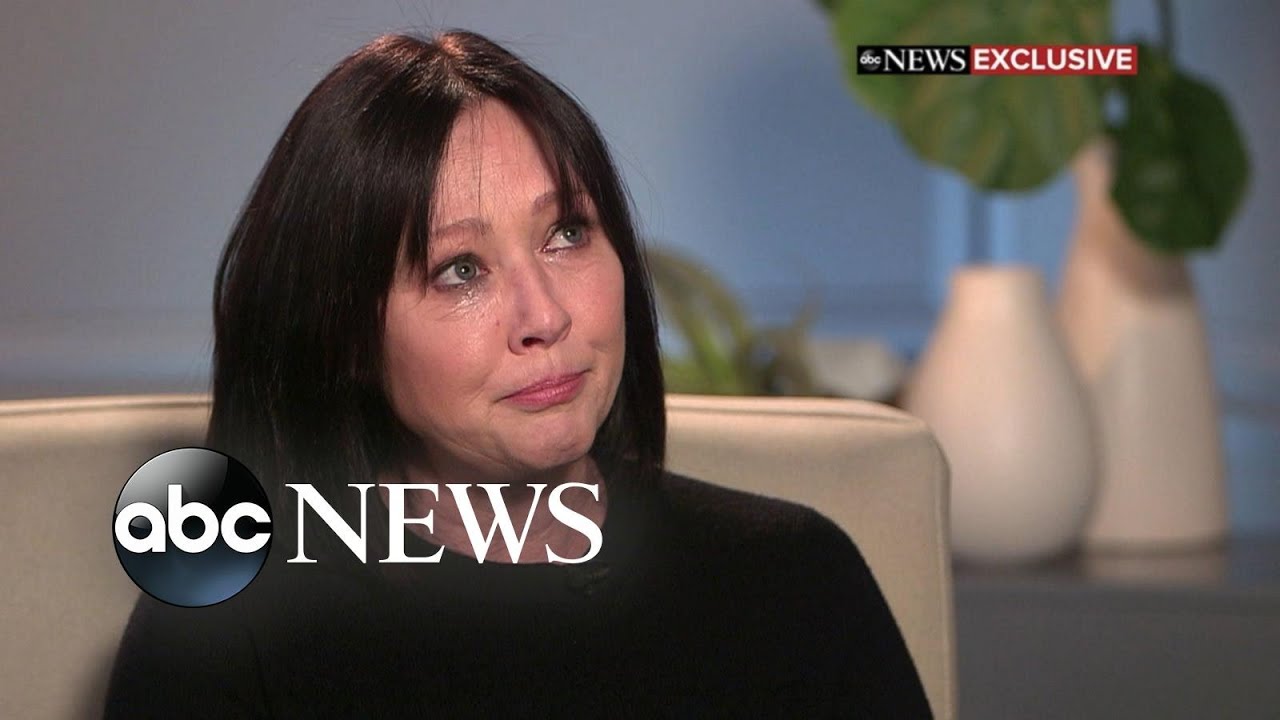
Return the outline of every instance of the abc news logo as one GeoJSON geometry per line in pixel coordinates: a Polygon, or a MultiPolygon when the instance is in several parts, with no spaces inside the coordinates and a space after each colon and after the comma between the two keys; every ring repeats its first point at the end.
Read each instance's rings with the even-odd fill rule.
{"type": "MultiPolygon", "coordinates": [[[[163,453],[144,464],[128,479],[115,505],[112,525],[115,550],[124,570],[139,588],[161,602],[184,607],[203,607],[221,602],[239,593],[259,575],[271,549],[272,513],[261,484],[243,464],[224,454],[204,448],[183,448],[163,453]]],[[[461,514],[476,560],[482,563],[499,531],[514,560],[518,561],[532,522],[532,511],[518,532],[506,507],[501,484],[445,484],[461,514]],[[468,492],[472,486],[483,489],[494,511],[494,521],[487,535],[482,532],[468,492]]],[[[358,532],[310,484],[286,484],[298,497],[297,554],[287,563],[314,563],[303,548],[305,509],[309,507],[360,562],[367,562],[367,524],[362,518],[358,532]]],[[[389,549],[382,563],[440,563],[444,547],[429,557],[407,556],[404,541],[407,525],[418,524],[433,532],[433,511],[422,517],[406,517],[406,490],[428,491],[440,500],[440,490],[437,484],[385,484],[388,502],[389,549]]],[[[598,485],[565,482],[548,492],[549,511],[556,520],[587,538],[591,547],[581,558],[562,558],[546,546],[547,560],[576,566],[597,556],[603,543],[602,531],[592,520],[566,506],[561,496],[567,489],[583,489],[599,500],[598,485]]],[[[372,483],[348,485],[359,493],[363,519],[372,483]]],[[[547,485],[532,483],[535,509],[547,485]]]]}
{"type": "Polygon", "coordinates": [[[969,46],[859,46],[857,48],[857,74],[968,74],[969,62],[969,46]]]}
{"type": "Polygon", "coordinates": [[[909,46],[901,45],[859,45],[856,50],[857,74],[913,75],[1134,75],[1138,69],[1138,46],[1082,46],[932,45],[909,46]]]}

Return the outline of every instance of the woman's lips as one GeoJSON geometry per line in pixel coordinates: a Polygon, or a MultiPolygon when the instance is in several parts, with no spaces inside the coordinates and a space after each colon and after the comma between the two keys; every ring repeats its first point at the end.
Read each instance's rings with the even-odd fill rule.
{"type": "Polygon", "coordinates": [[[506,397],[503,399],[527,410],[538,410],[570,402],[579,394],[584,384],[585,372],[580,372],[571,375],[567,375],[540,381],[506,397]]]}

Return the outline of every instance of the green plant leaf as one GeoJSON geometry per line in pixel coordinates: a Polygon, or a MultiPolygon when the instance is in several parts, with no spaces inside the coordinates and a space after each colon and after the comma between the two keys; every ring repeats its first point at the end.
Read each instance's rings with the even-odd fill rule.
{"type": "Polygon", "coordinates": [[[646,255],[652,275],[660,313],[682,337],[687,347],[689,357],[678,359],[667,356],[665,368],[675,391],[715,394],[749,394],[753,388],[752,380],[743,374],[737,360],[737,349],[750,334],[745,315],[732,295],[718,280],[695,262],[670,251],[650,248],[646,255]]]}
{"type": "Polygon", "coordinates": [[[1215,248],[1244,196],[1249,174],[1249,161],[1242,136],[1223,97],[1208,85],[1172,67],[1166,55],[1158,49],[1139,46],[1139,74],[1124,77],[1118,86],[1126,104],[1125,118],[1114,129],[1117,149],[1115,175],[1112,196],[1128,224],[1150,247],[1168,253],[1215,248]]]}
{"type": "Polygon", "coordinates": [[[784,328],[760,330],[753,329],[735,296],[704,266],[669,250],[655,249],[651,244],[646,254],[654,285],[661,319],[682,336],[687,350],[686,356],[674,356],[665,352],[662,359],[667,389],[672,392],[743,395],[812,394],[814,390],[805,352],[807,331],[816,312],[816,302],[810,300],[793,323],[784,328]]]}
{"type": "Polygon", "coordinates": [[[664,382],[667,392],[678,393],[703,394],[718,394],[713,391],[713,383],[705,376],[700,367],[693,361],[664,354],[662,358],[664,382]]]}
{"type": "Polygon", "coordinates": [[[857,75],[857,45],[958,45],[991,44],[1044,45],[1101,44],[1109,41],[1109,2],[1103,0],[823,0],[822,5],[830,12],[834,39],[843,57],[847,77],[857,97],[891,121],[914,151],[927,161],[958,171],[980,187],[993,190],[1020,190],[1034,188],[1054,176],[1102,126],[1103,83],[1093,76],[857,75]]]}

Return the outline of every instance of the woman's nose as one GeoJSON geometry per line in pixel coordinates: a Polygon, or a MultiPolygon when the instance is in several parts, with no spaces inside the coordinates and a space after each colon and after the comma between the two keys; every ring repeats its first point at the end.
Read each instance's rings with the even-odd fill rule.
{"type": "Polygon", "coordinates": [[[534,263],[535,267],[528,267],[517,273],[513,279],[512,307],[511,312],[514,320],[509,335],[509,344],[512,352],[522,353],[539,346],[548,347],[559,341],[568,331],[572,323],[571,315],[561,302],[555,281],[546,270],[534,263]]]}

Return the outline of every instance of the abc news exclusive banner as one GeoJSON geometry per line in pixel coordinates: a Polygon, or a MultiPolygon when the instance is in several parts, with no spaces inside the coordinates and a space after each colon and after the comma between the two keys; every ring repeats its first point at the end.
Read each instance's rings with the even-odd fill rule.
{"type": "Polygon", "coordinates": [[[937,75],[1135,75],[1138,71],[1138,49],[1136,45],[1107,46],[1059,46],[1055,45],[1019,46],[1004,45],[924,46],[859,45],[857,49],[857,74],[912,75],[928,74],[937,75]]]}

